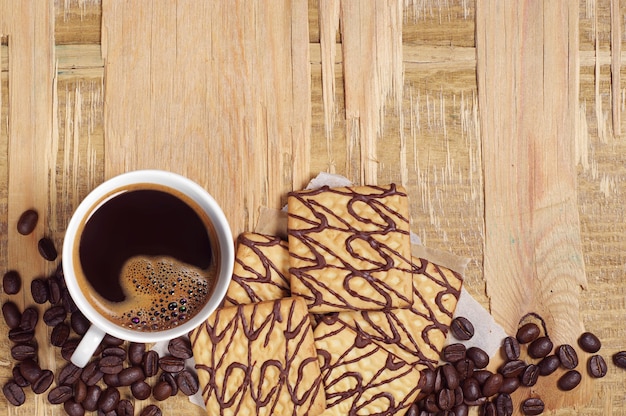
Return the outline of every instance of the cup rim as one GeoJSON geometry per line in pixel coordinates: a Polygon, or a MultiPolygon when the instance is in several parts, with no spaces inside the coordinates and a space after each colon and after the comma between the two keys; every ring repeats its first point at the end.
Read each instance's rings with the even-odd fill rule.
{"type": "Polygon", "coordinates": [[[91,323],[106,333],[124,340],[134,342],[159,342],[185,335],[202,324],[222,302],[231,280],[234,262],[234,245],[229,223],[217,201],[200,185],[186,177],[169,171],[148,169],[125,172],[106,180],[91,191],[80,203],[72,215],[66,229],[62,251],[62,267],[67,288],[77,307],[91,323]],[[77,231],[84,218],[104,196],[123,186],[142,183],[168,186],[178,190],[196,202],[210,218],[218,240],[220,257],[220,268],[209,300],[200,311],[190,319],[175,327],[160,331],[139,331],[121,327],[104,317],[92,306],[79,288],[72,258],[72,254],[77,235],[77,231]]]}

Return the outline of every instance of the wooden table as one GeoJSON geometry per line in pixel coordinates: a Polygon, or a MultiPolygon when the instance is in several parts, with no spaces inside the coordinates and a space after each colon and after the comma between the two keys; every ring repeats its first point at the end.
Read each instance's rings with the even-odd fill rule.
{"type": "MultiPolygon", "coordinates": [[[[412,228],[427,246],[470,258],[464,285],[510,333],[525,313],[540,313],[557,343],[570,342],[585,328],[602,338],[605,358],[626,347],[625,302],[626,236],[626,142],[621,134],[624,93],[621,80],[624,7],[617,0],[548,2],[483,0],[446,2],[310,0],[200,2],[189,0],[136,3],[111,0],[73,1],[0,0],[1,67],[0,164],[0,253],[3,271],[16,268],[24,276],[24,290],[10,298],[22,306],[30,305],[29,281],[54,270],[55,264],[42,260],[36,250],[37,239],[47,234],[61,247],[67,220],[81,199],[101,181],[124,171],[141,168],[170,169],[193,178],[209,190],[223,206],[235,234],[254,228],[261,207],[281,208],[289,190],[301,188],[320,171],[339,173],[358,183],[403,183],[411,197],[412,228]],[[32,236],[21,237],[14,226],[20,213],[33,206],[41,213],[40,223],[32,236]]],[[[571,396],[554,392],[559,414],[625,414],[626,373],[610,365],[606,378],[586,382],[571,396]]],[[[29,392],[25,406],[9,409],[10,414],[62,414],[62,409],[29,392]]],[[[165,413],[204,414],[180,395],[161,404],[165,413]]],[[[1,337],[0,382],[6,383],[13,365],[8,339],[1,337]]],[[[40,362],[53,370],[61,362],[57,351],[40,341],[40,362]]],[[[49,331],[42,327],[37,334],[42,341],[49,331]]]]}

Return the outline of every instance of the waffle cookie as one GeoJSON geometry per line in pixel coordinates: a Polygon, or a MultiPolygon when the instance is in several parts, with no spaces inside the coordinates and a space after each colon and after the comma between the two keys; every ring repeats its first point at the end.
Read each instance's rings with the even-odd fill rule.
{"type": "Polygon", "coordinates": [[[225,306],[229,306],[278,299],[290,296],[288,271],[289,257],[287,242],[277,237],[256,233],[246,232],[239,235],[237,242],[237,249],[232,279],[225,297],[225,306]]]}
{"type": "Polygon", "coordinates": [[[300,298],[291,298],[220,308],[202,325],[190,333],[198,377],[208,415],[228,415],[243,414],[266,415],[319,415],[325,410],[325,395],[309,317],[305,302],[300,298]]]}
{"type": "Polygon", "coordinates": [[[324,187],[317,189],[290,193],[288,199],[288,237],[290,257],[290,285],[292,294],[304,297],[312,313],[322,313],[349,310],[384,310],[408,306],[412,303],[411,256],[408,199],[406,192],[401,186],[393,184],[385,186],[361,186],[334,188],[324,187]]]}

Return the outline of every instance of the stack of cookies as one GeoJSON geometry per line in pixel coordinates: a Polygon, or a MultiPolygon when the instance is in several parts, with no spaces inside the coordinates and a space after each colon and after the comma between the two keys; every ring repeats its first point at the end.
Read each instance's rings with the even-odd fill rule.
{"type": "Polygon", "coordinates": [[[288,241],[269,235],[246,233],[239,236],[233,278],[223,305],[200,327],[190,334],[203,397],[209,414],[306,415],[341,415],[404,414],[418,395],[421,370],[436,367],[459,294],[463,278],[455,272],[411,255],[408,196],[402,187],[393,184],[385,186],[328,187],[291,193],[288,199],[288,241]]]}

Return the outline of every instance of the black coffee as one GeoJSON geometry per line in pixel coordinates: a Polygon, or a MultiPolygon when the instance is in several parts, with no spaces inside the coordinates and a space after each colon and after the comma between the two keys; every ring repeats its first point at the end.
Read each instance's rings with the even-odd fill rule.
{"type": "Polygon", "coordinates": [[[191,317],[204,306],[211,293],[216,267],[210,224],[202,210],[184,196],[171,189],[156,185],[142,185],[134,188],[117,191],[103,201],[81,227],[75,268],[83,272],[85,283],[79,278],[79,283],[91,304],[114,323],[129,328],[152,331],[168,329],[191,317]]]}

